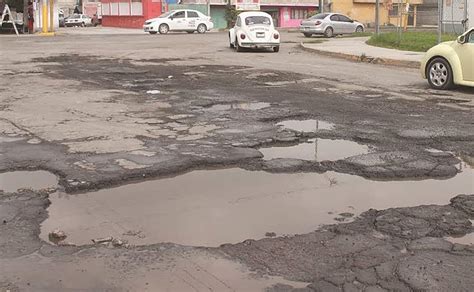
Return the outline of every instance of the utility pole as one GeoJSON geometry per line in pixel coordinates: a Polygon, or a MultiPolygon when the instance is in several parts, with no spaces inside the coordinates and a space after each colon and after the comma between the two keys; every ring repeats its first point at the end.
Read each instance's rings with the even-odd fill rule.
{"type": "Polygon", "coordinates": [[[324,0],[319,0],[319,13],[324,13],[324,0]]]}
{"type": "Polygon", "coordinates": [[[438,43],[441,43],[442,41],[442,33],[443,15],[443,0],[438,0],[438,43]]]}
{"type": "Polygon", "coordinates": [[[380,7],[380,0],[376,0],[375,17],[375,31],[376,35],[379,35],[380,33],[380,21],[379,17],[380,7]]]}

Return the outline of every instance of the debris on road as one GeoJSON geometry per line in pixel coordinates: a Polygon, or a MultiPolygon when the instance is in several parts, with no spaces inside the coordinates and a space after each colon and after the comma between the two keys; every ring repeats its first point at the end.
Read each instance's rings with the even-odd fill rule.
{"type": "Polygon", "coordinates": [[[66,233],[64,231],[57,229],[53,230],[55,231],[50,232],[49,236],[51,240],[60,241],[66,239],[67,237],[66,233]]]}
{"type": "Polygon", "coordinates": [[[92,242],[96,244],[106,243],[111,242],[113,241],[113,237],[104,237],[106,238],[102,238],[92,239],[92,242]]]}

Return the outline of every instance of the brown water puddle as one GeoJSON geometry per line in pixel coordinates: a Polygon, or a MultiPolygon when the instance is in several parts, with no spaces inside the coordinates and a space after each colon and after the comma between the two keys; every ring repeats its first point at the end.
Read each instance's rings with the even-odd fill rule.
{"type": "Polygon", "coordinates": [[[52,187],[56,187],[58,183],[58,178],[53,174],[49,172],[45,171],[15,171],[13,172],[0,173],[0,190],[7,192],[14,192],[21,188],[30,188],[36,190],[52,187]]]}
{"type": "Polygon", "coordinates": [[[329,122],[311,119],[307,119],[309,120],[288,120],[277,123],[277,126],[283,127],[283,128],[301,132],[315,132],[319,130],[332,130],[335,128],[335,124],[329,122]]]}
{"type": "Polygon", "coordinates": [[[263,159],[268,160],[276,158],[292,158],[296,159],[320,161],[329,160],[333,161],[357,155],[369,153],[369,148],[368,146],[345,140],[336,140],[316,138],[315,139],[311,139],[306,142],[293,146],[285,146],[264,148],[260,148],[259,151],[264,155],[263,159]]]}
{"type": "Polygon", "coordinates": [[[392,181],[372,181],[356,176],[330,172],[323,174],[306,173],[292,174],[275,174],[234,169],[196,171],[172,178],[149,181],[79,195],[55,194],[50,196],[49,218],[42,224],[40,237],[48,242],[48,232],[58,228],[68,233],[67,241],[79,244],[90,244],[93,238],[110,236],[127,240],[132,244],[143,245],[160,242],[172,242],[180,244],[198,246],[217,246],[224,243],[234,243],[249,239],[263,238],[267,232],[274,232],[278,235],[307,233],[317,229],[321,224],[334,223],[335,214],[346,212],[358,214],[371,208],[382,209],[393,207],[415,206],[422,204],[447,204],[454,195],[462,193],[471,193],[473,189],[474,171],[468,168],[450,180],[392,181]]]}
{"type": "MultiPolygon", "coordinates": [[[[458,237],[446,237],[445,239],[451,242],[451,243],[455,243],[467,245],[474,245],[474,232],[471,232],[471,233],[464,235],[466,236],[458,237]]],[[[474,226],[474,220],[470,220],[473,226],[474,226]]]]}
{"type": "Polygon", "coordinates": [[[271,104],[266,102],[249,102],[247,103],[241,103],[221,104],[215,104],[208,108],[208,110],[215,111],[237,110],[257,110],[266,108],[271,106],[271,104]]]}
{"type": "Polygon", "coordinates": [[[17,284],[21,291],[109,291],[112,282],[113,291],[178,291],[182,292],[191,291],[217,291],[221,292],[244,291],[265,291],[265,289],[278,283],[300,288],[306,287],[309,283],[288,281],[281,277],[262,275],[252,272],[246,266],[217,254],[210,253],[204,250],[167,248],[160,248],[159,252],[151,252],[143,251],[132,253],[122,251],[120,255],[111,251],[103,251],[101,256],[92,255],[87,249],[77,254],[70,260],[55,260],[37,253],[13,259],[1,259],[0,268],[5,278],[18,278],[17,284]],[[17,275],[27,275],[20,280],[17,275]]]}

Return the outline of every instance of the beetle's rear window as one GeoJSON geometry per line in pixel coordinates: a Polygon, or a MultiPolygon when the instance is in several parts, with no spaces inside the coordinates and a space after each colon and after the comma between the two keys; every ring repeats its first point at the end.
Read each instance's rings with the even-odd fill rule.
{"type": "Polygon", "coordinates": [[[246,25],[255,25],[260,24],[269,25],[271,24],[271,20],[267,17],[263,16],[248,16],[250,17],[246,17],[245,20],[246,25]]]}

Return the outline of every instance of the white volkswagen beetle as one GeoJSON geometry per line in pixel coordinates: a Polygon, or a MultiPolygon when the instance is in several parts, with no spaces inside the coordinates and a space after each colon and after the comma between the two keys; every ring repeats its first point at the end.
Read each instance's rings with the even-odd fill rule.
{"type": "Polygon", "coordinates": [[[161,34],[165,34],[171,31],[185,31],[189,33],[192,33],[196,31],[199,33],[204,33],[212,29],[214,25],[209,16],[207,16],[200,12],[195,10],[173,10],[163,14],[156,18],[146,20],[143,26],[144,31],[154,35],[158,32],[161,34]]]}
{"type": "Polygon", "coordinates": [[[280,34],[274,27],[272,18],[268,13],[262,12],[243,12],[238,15],[234,27],[229,30],[229,42],[231,48],[235,48],[238,53],[244,48],[272,48],[274,52],[278,52],[280,45],[280,34]]]}

